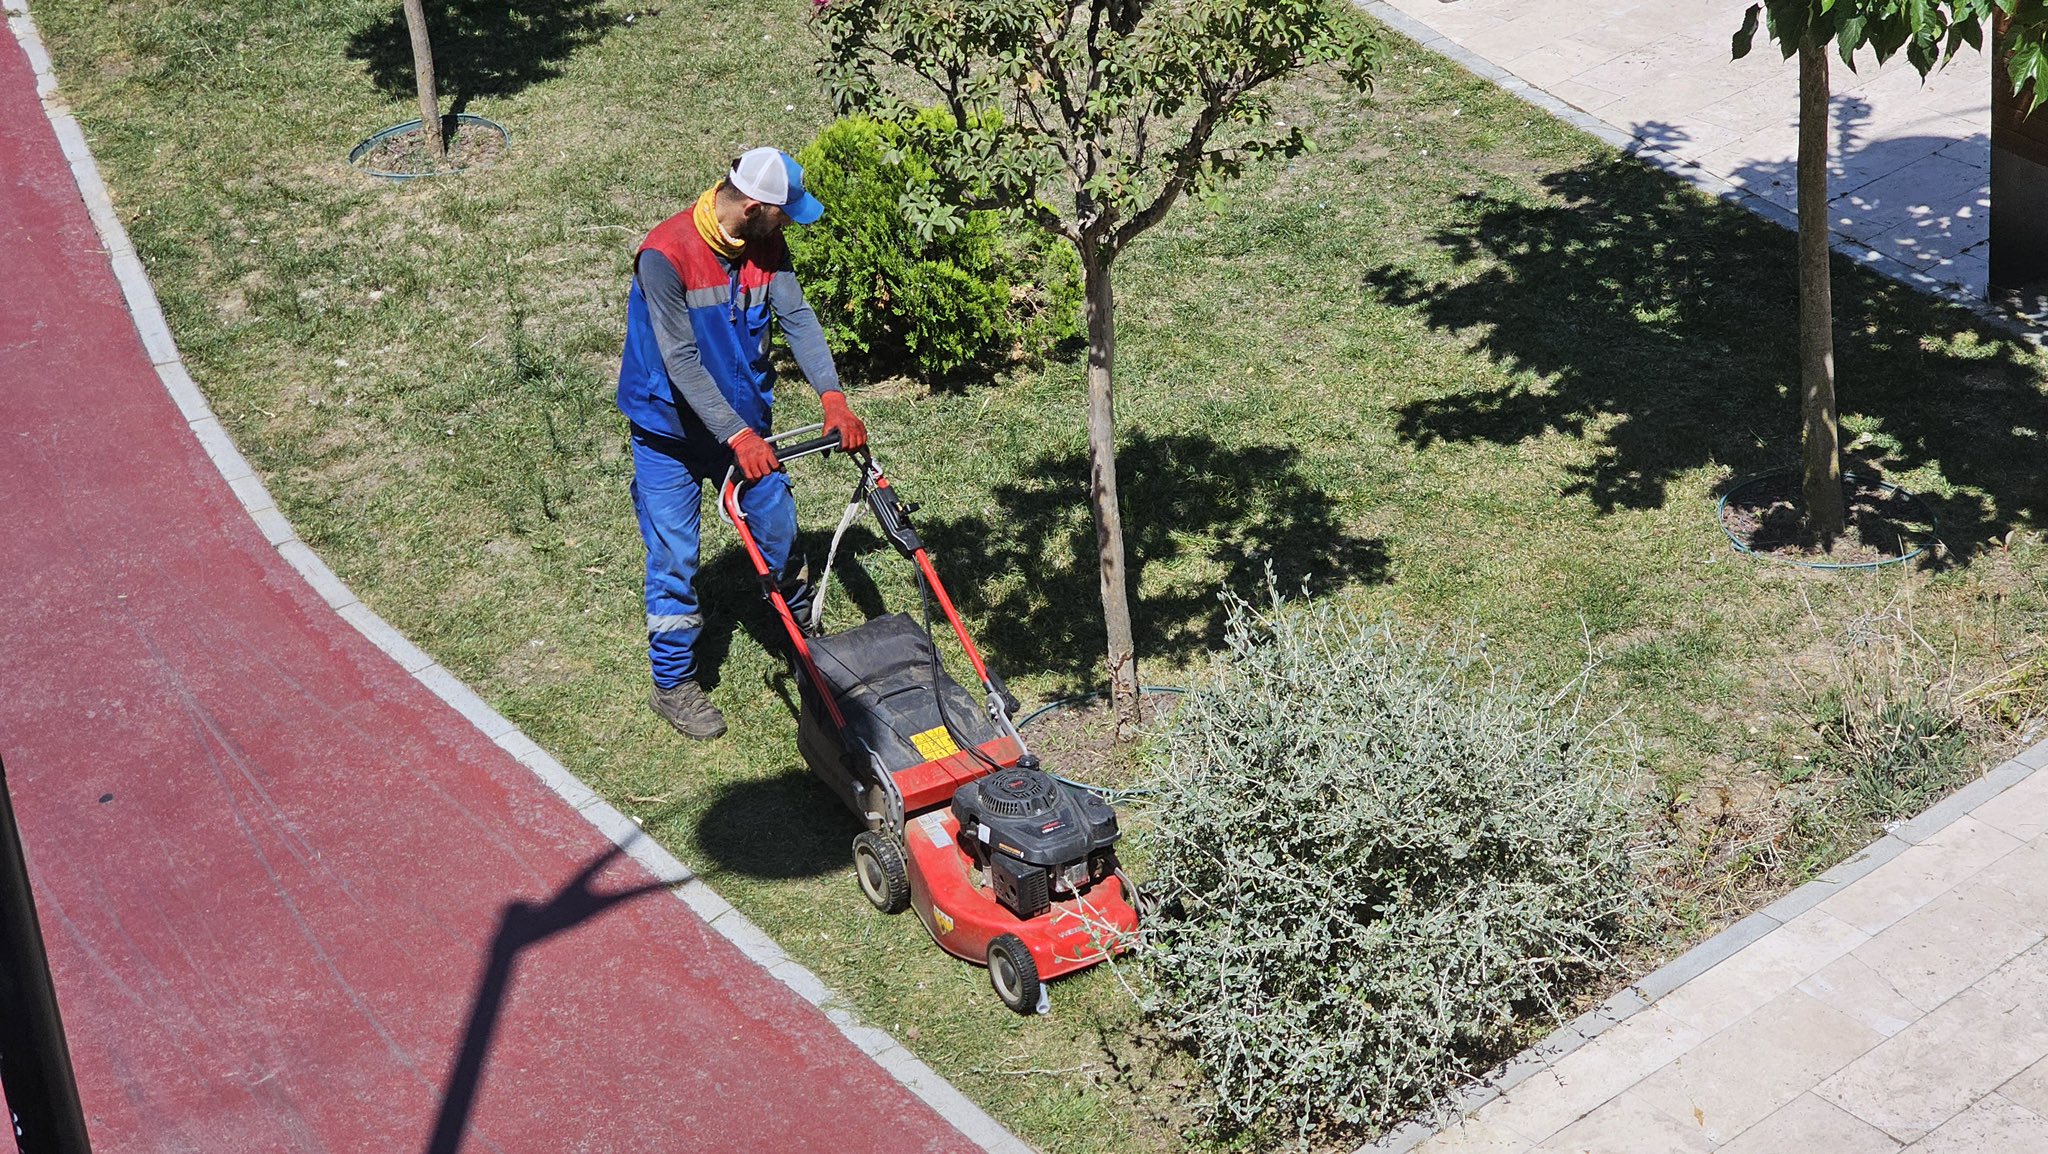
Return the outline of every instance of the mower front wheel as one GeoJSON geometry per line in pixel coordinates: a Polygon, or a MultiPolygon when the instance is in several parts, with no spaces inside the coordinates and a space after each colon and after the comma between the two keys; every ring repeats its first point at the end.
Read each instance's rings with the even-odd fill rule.
{"type": "Polygon", "coordinates": [[[897,914],[908,908],[910,900],[910,886],[905,858],[902,850],[893,837],[874,831],[863,831],[854,838],[853,847],[857,879],[864,895],[877,909],[886,914],[897,914]]]}
{"type": "Polygon", "coordinates": [[[990,943],[986,960],[990,981],[997,995],[1006,1007],[1019,1014],[1039,1013],[1043,1004],[1043,987],[1035,961],[1027,945],[1015,934],[1002,934],[990,943]]]}

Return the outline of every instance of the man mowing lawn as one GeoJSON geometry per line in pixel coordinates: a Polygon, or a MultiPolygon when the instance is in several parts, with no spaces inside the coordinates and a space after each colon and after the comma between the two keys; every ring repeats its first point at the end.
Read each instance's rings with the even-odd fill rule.
{"type": "Polygon", "coordinates": [[[781,233],[786,224],[816,222],[824,207],[803,188],[801,165],[777,148],[756,148],[737,159],[728,174],[687,209],[656,226],[640,247],[630,293],[617,403],[631,424],[634,506],[646,550],[645,601],[654,711],[686,737],[709,740],[726,732],[725,720],[696,679],[695,649],[704,625],[695,584],[699,558],[702,484],[716,484],[735,461],[750,483],[740,502],[766,559],[785,587],[800,620],[810,594],[790,566],[797,526],[793,496],[770,443],[774,376],[769,349],[769,321],[776,320],[803,375],[821,397],[825,428],[851,450],[865,445],[865,427],[846,404],[821,326],[798,285],[781,233]]]}

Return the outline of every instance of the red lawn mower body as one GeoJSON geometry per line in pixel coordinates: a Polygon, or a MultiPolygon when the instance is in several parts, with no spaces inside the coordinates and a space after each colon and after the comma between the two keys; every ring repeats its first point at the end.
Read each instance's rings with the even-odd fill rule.
{"type": "MultiPolygon", "coordinates": [[[[1137,893],[1114,859],[1114,813],[1067,782],[1050,786],[1009,716],[1016,704],[988,669],[908,519],[915,507],[902,502],[865,450],[851,454],[863,477],[840,533],[864,504],[898,553],[913,562],[925,590],[941,609],[984,691],[982,707],[941,669],[928,633],[898,613],[828,636],[815,636],[797,619],[747,525],[738,497],[746,482],[728,473],[719,498],[789,639],[800,689],[799,746],[808,765],[868,828],[854,840],[857,877],[869,900],[887,913],[913,907],[938,946],[958,958],[989,967],[996,992],[1013,1011],[1047,1011],[1043,982],[1094,965],[1124,948],[1139,922],[1137,893]],[[1016,831],[1073,837],[1076,809],[1101,830],[1080,859],[1039,866],[1021,860],[1016,831]],[[977,816],[964,839],[957,796],[976,801],[975,816],[990,810],[1015,814],[1017,819],[977,816]],[[1047,788],[1080,800],[1034,815],[1028,804],[1047,805],[1047,788]]],[[[781,461],[838,450],[837,436],[788,443],[799,431],[774,439],[781,461]]]]}
{"type": "Polygon", "coordinates": [[[935,808],[910,821],[906,839],[910,856],[911,904],[939,946],[953,956],[985,965],[990,945],[1005,933],[1018,936],[1030,950],[1038,976],[1044,981],[1087,968],[1122,948],[1122,935],[1135,931],[1139,917],[1128,898],[1121,875],[1110,875],[1087,892],[1055,901],[1046,913],[1025,921],[1000,904],[986,886],[977,886],[970,871],[971,860],[959,845],[959,824],[946,808],[935,808]]]}

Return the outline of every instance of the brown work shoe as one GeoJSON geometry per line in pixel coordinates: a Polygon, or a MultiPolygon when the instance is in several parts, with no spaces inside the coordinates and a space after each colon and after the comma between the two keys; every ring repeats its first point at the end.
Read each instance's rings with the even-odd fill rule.
{"type": "Polygon", "coordinates": [[[700,685],[692,680],[685,680],[672,687],[656,687],[649,700],[650,708],[680,733],[693,739],[708,740],[724,735],[727,728],[723,716],[700,685]]]}

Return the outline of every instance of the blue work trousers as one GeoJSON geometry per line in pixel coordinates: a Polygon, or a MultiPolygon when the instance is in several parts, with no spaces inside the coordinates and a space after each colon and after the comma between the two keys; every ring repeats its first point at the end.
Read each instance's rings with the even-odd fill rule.
{"type": "MultiPolygon", "coordinates": [[[[704,448],[632,426],[634,476],[631,490],[640,531],[646,547],[645,600],[649,656],[655,686],[667,689],[696,674],[695,648],[704,625],[696,584],[699,562],[703,494],[708,490],[714,500],[732,457],[722,444],[704,448]]],[[[778,583],[787,577],[797,528],[794,500],[785,474],[778,472],[742,489],[740,503],[749,527],[778,583]]],[[[785,589],[796,609],[809,601],[801,591],[785,589]]]]}

